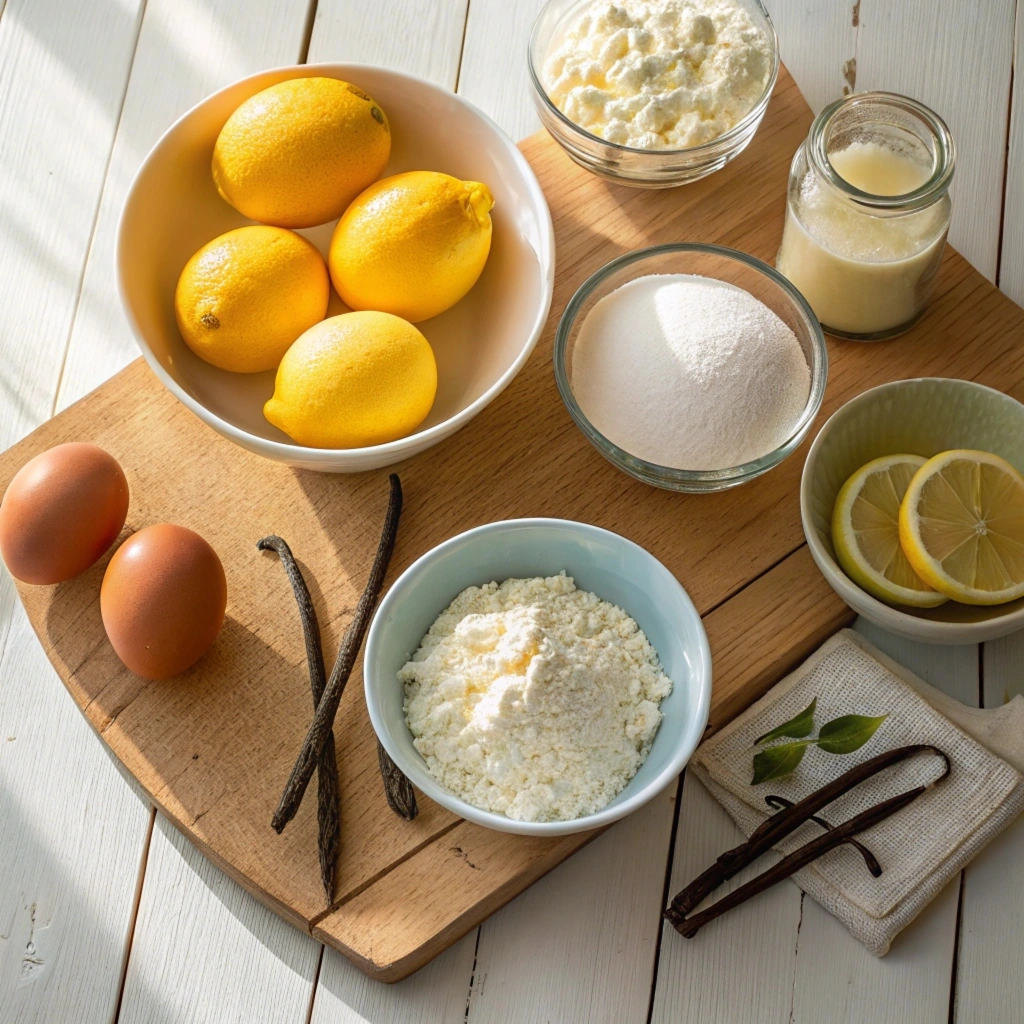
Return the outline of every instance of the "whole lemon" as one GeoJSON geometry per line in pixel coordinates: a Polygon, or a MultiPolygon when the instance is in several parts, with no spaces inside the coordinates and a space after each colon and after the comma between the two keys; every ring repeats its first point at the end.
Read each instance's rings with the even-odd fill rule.
{"type": "Polygon", "coordinates": [[[328,261],[332,280],[345,303],[353,309],[381,309],[416,323],[434,316],[454,305],[472,288],[484,268],[490,249],[492,230],[490,212],[495,202],[488,187],[480,182],[463,181],[439,172],[417,171],[395,175],[375,182],[353,201],[338,223],[331,242],[328,261]]]}
{"type": "Polygon", "coordinates": [[[320,252],[302,236],[283,228],[255,225],[232,230],[207,243],[189,259],[178,280],[174,300],[176,318],[184,341],[197,356],[222,369],[246,373],[274,369],[290,346],[302,333],[325,317],[330,291],[326,266],[320,252]]]}
{"type": "Polygon", "coordinates": [[[267,420],[304,446],[327,448],[355,448],[385,443],[408,435],[417,428],[431,410],[436,391],[437,377],[434,354],[425,337],[407,321],[387,313],[367,311],[349,313],[327,318],[304,333],[287,352],[278,369],[274,395],[263,407],[267,420]]]}
{"type": "Polygon", "coordinates": [[[288,80],[265,89],[241,104],[231,115],[216,140],[212,162],[213,178],[222,197],[243,214],[257,221],[285,227],[309,227],[337,218],[357,195],[383,173],[390,155],[391,139],[387,117],[370,96],[355,86],[333,78],[313,77],[288,80]]]}

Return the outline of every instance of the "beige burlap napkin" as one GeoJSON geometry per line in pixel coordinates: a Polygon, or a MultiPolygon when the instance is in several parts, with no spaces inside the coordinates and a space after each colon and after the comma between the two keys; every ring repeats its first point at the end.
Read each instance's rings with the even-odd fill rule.
{"type": "MultiPolygon", "coordinates": [[[[1018,698],[998,711],[979,711],[963,708],[890,660],[854,631],[844,630],[826,642],[814,655],[695,752],[689,766],[748,837],[772,812],[764,797],[772,793],[796,802],[856,765],[888,749],[915,743],[935,744],[949,755],[953,767],[949,777],[900,811],[857,837],[877,858],[884,870],[879,878],[872,877],[859,854],[848,846],[836,848],[793,876],[796,884],[842,921],[875,956],[885,955],[894,938],[993,837],[1024,809],[1024,779],[1012,762],[1024,731],[1024,699],[1018,698]],[[852,754],[837,757],[810,746],[795,773],[754,787],[750,784],[754,739],[802,711],[815,697],[817,726],[846,713],[888,717],[869,742],[852,754]]],[[[818,812],[835,825],[887,798],[937,778],[942,762],[935,756],[919,755],[885,770],[818,812]]],[[[822,833],[820,826],[809,822],[776,846],[785,855],[822,833]]]]}

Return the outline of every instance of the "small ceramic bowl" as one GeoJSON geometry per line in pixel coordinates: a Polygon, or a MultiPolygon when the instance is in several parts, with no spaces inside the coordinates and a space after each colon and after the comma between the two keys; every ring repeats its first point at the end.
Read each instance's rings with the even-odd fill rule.
{"type": "MultiPolygon", "coordinates": [[[[116,259],[121,302],[143,355],[161,382],[194,414],[230,440],[260,455],[306,469],[346,472],[380,468],[421,452],[459,429],[491,402],[514,378],[532,351],[547,317],[553,288],[554,248],[552,224],[545,198],[529,165],[510,139],[488,117],[460,97],[432,83],[394,71],[362,64],[320,64],[286,67],[253,75],[212,95],[184,115],[159,140],[135,176],[121,215],[116,259]],[[355,449],[321,449],[299,446],[264,418],[263,405],[273,393],[275,372],[235,374],[211,366],[194,355],[182,341],[174,317],[173,296],[178,276],[189,257],[201,246],[223,232],[251,222],[220,198],[211,176],[211,157],[215,141],[228,116],[247,98],[280,81],[313,75],[349,81],[371,94],[386,111],[392,131],[392,152],[384,175],[424,168],[487,183],[494,195],[492,248],[484,272],[471,291],[450,310],[417,325],[432,345],[438,365],[438,391],[432,411],[414,434],[390,443],[355,449]]],[[[325,254],[336,222],[300,231],[325,254]]],[[[327,316],[347,311],[333,290],[327,316]]]]}
{"type": "Polygon", "coordinates": [[[634,187],[667,188],[698,180],[722,168],[746,148],[764,117],[780,67],[778,39],[767,10],[759,0],[741,0],[755,25],[761,29],[770,47],[770,72],[764,91],[748,114],[730,130],[717,138],[698,146],[675,150],[644,150],[616,144],[592,134],[569,119],[549,98],[544,82],[544,65],[548,56],[559,44],[569,19],[593,0],[549,0],[535,21],[528,49],[529,71],[535,106],[542,124],[575,162],[599,176],[634,187]]]}
{"type": "Polygon", "coordinates": [[[903,638],[939,644],[972,644],[1001,637],[1024,627],[1024,598],[1001,606],[978,607],[949,602],[933,609],[893,607],[871,596],[849,579],[836,560],[831,538],[831,519],[836,496],[850,475],[870,460],[889,454],[906,453],[929,457],[947,450],[961,448],[989,451],[1002,457],[1024,473],[1024,405],[1003,393],[969,381],[940,378],[924,378],[892,382],[866,391],[839,408],[820,430],[809,451],[803,470],[800,498],[803,529],[813,559],[833,589],[851,608],[877,625],[903,638]]]}
{"type": "Polygon", "coordinates": [[[398,578],[379,607],[368,634],[364,663],[365,694],[371,722],[382,745],[419,790],[461,818],[500,831],[528,835],[553,836],[585,831],[611,824],[649,801],[679,774],[700,740],[708,719],[711,693],[711,660],[707,638],[698,612],[676,578],[646,550],[616,534],[590,525],[555,519],[524,519],[492,523],[455,536],[418,559],[398,578]],[[417,649],[433,621],[463,589],[505,579],[555,575],[564,570],[578,586],[624,609],[639,625],[657,651],[664,671],[673,680],[673,692],[661,703],[662,720],[647,760],[620,794],[601,811],[572,821],[522,822],[474,807],[441,787],[429,773],[403,717],[404,687],[396,675],[417,649]]]}
{"type": "Polygon", "coordinates": [[[654,486],[682,492],[701,493],[723,490],[747,482],[775,467],[796,449],[809,431],[823,399],[828,371],[828,351],[818,320],[800,293],[772,267],[758,259],[735,250],[713,245],[682,243],[657,246],[628,253],[613,260],[586,280],[572,297],[561,318],[555,337],[553,363],[558,390],[571,416],[585,436],[604,457],[628,475],[654,486]],[[575,343],[585,318],[597,302],[632,279],[655,274],[697,275],[728,282],[749,292],[782,319],[796,335],[810,366],[811,380],[807,402],[789,437],[776,449],[757,459],[737,466],[711,470],[688,470],[657,465],[630,454],[603,435],[589,420],[574,397],[572,382],[572,360],[575,343]]]}

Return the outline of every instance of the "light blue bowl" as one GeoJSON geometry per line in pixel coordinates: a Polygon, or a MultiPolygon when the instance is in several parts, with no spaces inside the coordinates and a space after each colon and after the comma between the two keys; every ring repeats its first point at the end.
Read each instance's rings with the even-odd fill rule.
{"type": "Polygon", "coordinates": [[[631,813],[654,797],[679,774],[699,742],[708,720],[711,692],[711,659],[706,633],[696,608],[674,576],[646,550],[614,533],[578,522],[539,518],[497,522],[465,532],[437,546],[412,564],[397,580],[381,604],[369,630],[364,661],[365,694],[371,722],[383,746],[416,787],[439,804],[463,818],[495,830],[528,835],[563,835],[603,827],[631,813]],[[570,821],[522,822],[472,806],[441,787],[429,773],[414,745],[403,712],[404,688],[396,674],[417,649],[433,621],[463,589],[494,581],[555,575],[564,570],[578,586],[624,609],[639,625],[657,651],[664,671],[673,680],[673,690],[661,705],[663,718],[648,758],[622,792],[600,812],[570,821]]]}

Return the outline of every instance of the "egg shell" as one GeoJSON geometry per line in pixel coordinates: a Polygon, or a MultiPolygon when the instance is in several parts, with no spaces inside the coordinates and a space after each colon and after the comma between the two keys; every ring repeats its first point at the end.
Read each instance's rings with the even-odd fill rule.
{"type": "Polygon", "coordinates": [[[13,477],[0,504],[0,552],[10,572],[21,582],[39,585],[60,583],[81,573],[95,563],[113,543],[124,525],[129,505],[129,486],[121,467],[111,455],[92,443],[73,442],[56,446],[30,459],[13,477]]]}
{"type": "Polygon", "coordinates": [[[138,675],[151,680],[162,680],[180,674],[196,663],[214,642],[223,622],[227,597],[226,580],[222,564],[214,549],[199,534],[178,525],[159,524],[141,529],[125,541],[111,559],[103,579],[100,596],[101,615],[108,638],[123,663],[138,675]]]}

